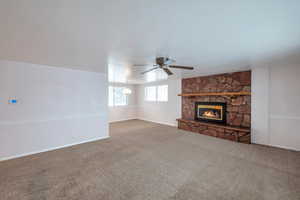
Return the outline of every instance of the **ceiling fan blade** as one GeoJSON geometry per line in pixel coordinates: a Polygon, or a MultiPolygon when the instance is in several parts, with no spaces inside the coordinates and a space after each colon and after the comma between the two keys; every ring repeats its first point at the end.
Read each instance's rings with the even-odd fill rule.
{"type": "Polygon", "coordinates": [[[144,74],[159,68],[160,67],[155,67],[153,68],[152,68],[141,73],[142,74],[144,74]]]}
{"type": "Polygon", "coordinates": [[[162,68],[169,76],[173,74],[168,68],[162,68]]]}
{"type": "Polygon", "coordinates": [[[172,68],[183,69],[192,70],[195,68],[193,67],[185,66],[171,65],[168,67],[172,68]]]}

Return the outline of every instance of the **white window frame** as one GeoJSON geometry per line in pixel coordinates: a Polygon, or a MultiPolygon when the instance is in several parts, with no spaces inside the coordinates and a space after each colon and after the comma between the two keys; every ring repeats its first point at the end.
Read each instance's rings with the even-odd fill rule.
{"type": "Polygon", "coordinates": [[[168,89],[169,91],[168,85],[151,85],[153,86],[148,86],[144,87],[144,100],[148,102],[168,102],[168,89]],[[163,98],[162,95],[160,93],[164,91],[165,92],[163,98]],[[166,91],[163,90],[165,89],[162,88],[166,88],[166,91]],[[149,96],[152,95],[151,97],[149,96]],[[154,92],[154,96],[153,94],[154,92]],[[150,91],[151,90],[153,91],[150,91]]]}
{"type": "Polygon", "coordinates": [[[109,107],[113,107],[114,105],[114,87],[113,86],[109,86],[108,95],[108,105],[109,107]]]}
{"type": "Polygon", "coordinates": [[[168,85],[158,85],[157,88],[157,101],[160,102],[168,102],[168,85]]]}
{"type": "Polygon", "coordinates": [[[125,95],[122,97],[124,98],[124,102],[120,104],[121,103],[116,102],[117,97],[115,96],[119,94],[116,94],[116,89],[119,89],[124,90],[125,88],[126,87],[110,86],[109,85],[108,105],[110,107],[127,106],[128,104],[128,95],[122,93],[121,95],[125,95]]]}
{"type": "Polygon", "coordinates": [[[145,94],[144,98],[145,96],[145,101],[154,102],[156,101],[157,97],[157,91],[156,86],[146,86],[145,89],[145,94]],[[154,94],[151,94],[151,92],[154,92],[154,94]]]}

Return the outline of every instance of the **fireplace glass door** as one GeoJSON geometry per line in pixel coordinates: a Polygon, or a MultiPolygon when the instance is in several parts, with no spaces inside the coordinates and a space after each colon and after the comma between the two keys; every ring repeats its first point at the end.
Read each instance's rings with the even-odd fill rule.
{"type": "Polygon", "coordinates": [[[196,102],[195,107],[195,119],[199,121],[211,122],[220,123],[226,123],[226,103],[212,102],[196,102]]]}

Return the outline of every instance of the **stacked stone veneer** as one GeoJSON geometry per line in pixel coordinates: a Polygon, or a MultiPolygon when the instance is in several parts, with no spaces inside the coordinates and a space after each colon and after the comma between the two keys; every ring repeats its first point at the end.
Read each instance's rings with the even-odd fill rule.
{"type": "MultiPolygon", "coordinates": [[[[182,97],[182,119],[194,119],[195,111],[195,102],[227,102],[227,109],[226,113],[227,117],[227,125],[235,126],[240,127],[250,128],[251,124],[251,96],[233,96],[235,97],[227,96],[199,96],[195,97],[182,97]]],[[[183,79],[182,82],[182,93],[196,93],[219,92],[239,92],[243,91],[250,92],[251,90],[251,71],[242,71],[244,72],[239,72],[216,75],[183,79]]],[[[219,128],[217,129],[209,127],[202,126],[196,127],[194,125],[182,124],[181,125],[179,121],[179,128],[183,128],[195,132],[216,136],[221,135],[223,136],[225,132],[229,132],[226,129],[222,130],[219,128]]]]}

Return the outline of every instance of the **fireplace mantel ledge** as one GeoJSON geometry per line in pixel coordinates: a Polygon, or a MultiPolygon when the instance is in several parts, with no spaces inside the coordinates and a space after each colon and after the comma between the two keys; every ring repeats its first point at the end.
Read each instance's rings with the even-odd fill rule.
{"type": "Polygon", "coordinates": [[[218,92],[212,93],[212,92],[210,93],[186,93],[178,94],[178,96],[186,97],[201,96],[250,96],[251,94],[251,92],[218,92]]]}

